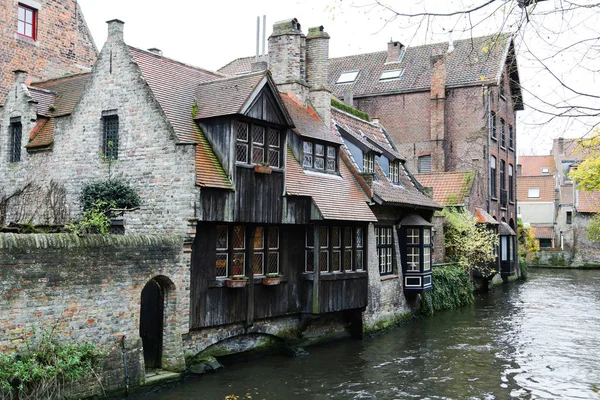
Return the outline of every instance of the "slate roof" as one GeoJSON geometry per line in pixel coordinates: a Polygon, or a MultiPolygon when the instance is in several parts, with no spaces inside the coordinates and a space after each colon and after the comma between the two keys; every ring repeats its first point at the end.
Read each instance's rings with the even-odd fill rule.
{"type": "Polygon", "coordinates": [[[586,213],[595,213],[600,212],[600,191],[591,191],[577,190],[577,202],[575,208],[577,212],[586,213]]]}
{"type": "Polygon", "coordinates": [[[518,181],[517,200],[520,202],[553,202],[555,195],[555,177],[552,175],[548,175],[544,176],[522,176],[518,177],[518,181]],[[540,198],[528,198],[528,190],[531,188],[540,188],[540,198]]]}
{"type": "Polygon", "coordinates": [[[179,141],[183,143],[195,143],[197,138],[192,117],[192,112],[198,84],[223,77],[223,75],[176,61],[157,54],[129,46],[131,55],[140,68],[146,81],[173,128],[179,141]]]}
{"type": "Polygon", "coordinates": [[[217,116],[232,115],[240,113],[241,109],[245,104],[262,80],[266,78],[267,71],[261,71],[256,73],[230,78],[220,79],[202,83],[198,85],[196,97],[197,105],[197,112],[194,118],[199,119],[208,118],[217,116]]]}
{"type": "Polygon", "coordinates": [[[281,93],[281,98],[295,126],[294,131],[301,136],[333,143],[341,144],[343,143],[339,136],[333,134],[321,120],[317,114],[312,108],[303,106],[291,93],[281,93]]]}
{"type": "Polygon", "coordinates": [[[339,166],[340,176],[331,174],[313,172],[304,170],[289,148],[288,150],[286,168],[286,194],[293,196],[307,196],[312,197],[314,203],[320,212],[324,219],[333,220],[376,221],[376,219],[367,203],[369,199],[353,177],[347,166],[341,161],[339,166]]]}
{"type": "Polygon", "coordinates": [[[553,175],[555,171],[555,161],[553,155],[545,155],[541,156],[518,156],[518,164],[521,165],[521,176],[537,176],[542,175],[541,169],[544,167],[549,168],[549,174],[553,175]]]}
{"type": "Polygon", "coordinates": [[[433,187],[433,199],[438,203],[444,206],[461,205],[465,202],[465,197],[469,196],[471,191],[474,180],[475,171],[465,172],[442,172],[423,174],[416,174],[415,177],[424,187],[433,187]]]}
{"type": "Polygon", "coordinates": [[[44,89],[55,93],[55,98],[53,102],[54,109],[51,113],[52,117],[57,117],[71,114],[82,95],[85,86],[91,77],[91,73],[82,73],[49,80],[41,82],[32,83],[31,86],[34,90],[30,92],[36,101],[38,101],[38,114],[45,115],[50,111],[44,112],[48,108],[44,105],[49,101],[49,98],[41,94],[41,92],[34,89],[44,89]]]}

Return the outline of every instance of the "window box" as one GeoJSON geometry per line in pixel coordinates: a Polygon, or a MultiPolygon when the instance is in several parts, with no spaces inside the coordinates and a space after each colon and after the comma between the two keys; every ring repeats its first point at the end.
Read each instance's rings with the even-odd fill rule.
{"type": "Polygon", "coordinates": [[[262,280],[262,284],[266,286],[270,286],[279,285],[281,282],[281,277],[277,274],[267,274],[262,280]]]}
{"type": "Polygon", "coordinates": [[[256,165],[254,166],[254,170],[256,173],[267,174],[271,174],[272,170],[272,167],[268,165],[256,165]]]}
{"type": "Polygon", "coordinates": [[[247,284],[247,279],[244,275],[244,277],[240,276],[234,276],[226,280],[226,284],[228,288],[244,288],[247,284]]]}

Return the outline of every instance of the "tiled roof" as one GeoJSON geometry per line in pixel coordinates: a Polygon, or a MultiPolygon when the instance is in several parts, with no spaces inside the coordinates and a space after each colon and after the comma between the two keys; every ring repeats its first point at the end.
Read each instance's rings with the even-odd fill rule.
{"type": "Polygon", "coordinates": [[[377,221],[367,203],[369,199],[361,189],[344,163],[340,162],[340,176],[330,174],[305,171],[288,148],[286,167],[286,194],[293,196],[310,196],[325,220],[377,221]]]}
{"type": "Polygon", "coordinates": [[[531,227],[535,233],[535,237],[539,239],[551,239],[554,237],[553,228],[551,227],[545,227],[533,226],[531,227]]]}
{"type": "Polygon", "coordinates": [[[197,88],[196,100],[197,102],[197,112],[194,118],[199,119],[228,115],[238,114],[261,81],[266,78],[267,72],[262,70],[261,72],[230,78],[220,79],[199,84],[197,88]]]}
{"type": "Polygon", "coordinates": [[[376,175],[377,179],[373,181],[372,188],[375,196],[379,197],[386,203],[401,205],[407,205],[416,206],[421,208],[442,209],[439,204],[422,193],[416,188],[411,180],[406,174],[404,168],[400,168],[400,177],[401,185],[395,185],[390,182],[377,162],[376,165],[376,175]]]}
{"type": "Polygon", "coordinates": [[[29,143],[25,147],[28,149],[35,149],[44,148],[50,146],[53,142],[53,138],[55,118],[40,117],[37,122],[30,134],[30,139],[29,143]]]}
{"type": "Polygon", "coordinates": [[[194,123],[192,117],[192,110],[195,98],[197,85],[200,83],[224,77],[222,75],[175,61],[157,54],[132,47],[129,48],[133,58],[140,68],[145,79],[172,126],[180,142],[187,143],[194,143],[197,139],[194,129],[194,123]]]}
{"type": "MultiPolygon", "coordinates": [[[[255,56],[247,57],[237,58],[218,70],[218,72],[227,75],[233,76],[238,75],[245,74],[251,71],[251,65],[255,60],[255,56]]],[[[266,54],[265,59],[268,63],[268,54],[266,54]]]]}
{"type": "Polygon", "coordinates": [[[541,168],[549,168],[549,174],[553,175],[555,171],[555,161],[553,155],[545,155],[543,156],[518,156],[518,164],[521,165],[521,176],[537,176],[542,175],[541,168]]]}
{"type": "Polygon", "coordinates": [[[33,100],[37,102],[37,114],[45,116],[49,114],[49,108],[55,102],[56,93],[51,91],[34,87],[29,87],[28,89],[33,99],[33,100]]]}
{"type": "Polygon", "coordinates": [[[560,205],[573,205],[574,203],[574,190],[573,185],[574,184],[570,183],[568,184],[564,184],[560,186],[560,205]]]}
{"type": "Polygon", "coordinates": [[[577,203],[575,207],[577,212],[586,213],[595,213],[600,212],[600,191],[591,191],[577,190],[577,203]]]}
{"type": "Polygon", "coordinates": [[[301,136],[333,143],[342,144],[342,140],[336,135],[332,133],[328,127],[330,122],[328,122],[327,127],[312,108],[303,106],[291,93],[285,93],[280,96],[295,126],[294,131],[301,136]]]}
{"type": "Polygon", "coordinates": [[[209,187],[227,189],[233,189],[231,182],[219,162],[203,132],[198,128],[196,128],[197,138],[196,155],[195,159],[196,163],[196,185],[203,187],[209,187]]]}
{"type": "Polygon", "coordinates": [[[332,107],[331,109],[333,122],[332,129],[335,129],[335,126],[339,126],[346,132],[369,148],[380,153],[382,148],[398,159],[405,159],[396,150],[388,139],[382,127],[378,125],[365,121],[345,112],[332,107]]]}
{"type": "Polygon", "coordinates": [[[474,215],[477,223],[482,223],[494,225],[499,225],[498,221],[495,219],[488,213],[484,210],[476,207],[474,215]]]}
{"type": "MultiPolygon", "coordinates": [[[[91,73],[81,73],[83,74],[72,75],[46,81],[33,83],[31,86],[34,88],[39,88],[54,92],[56,96],[53,103],[54,109],[50,114],[55,117],[71,114],[82,95],[85,86],[91,77],[91,73]]],[[[41,99],[39,93],[34,95],[35,89],[31,95],[39,97],[35,100],[41,99]]],[[[43,111],[40,107],[38,102],[38,110],[43,111]]],[[[39,114],[44,115],[46,114],[38,111],[39,114]]]]}
{"type": "Polygon", "coordinates": [[[512,236],[516,236],[516,232],[510,227],[510,225],[505,222],[501,221],[500,223],[499,221],[499,227],[498,234],[506,236],[507,235],[512,236]]]}
{"type": "Polygon", "coordinates": [[[555,195],[555,177],[552,175],[548,175],[544,176],[522,176],[518,177],[518,183],[517,200],[520,202],[553,202],[555,195]],[[539,198],[528,198],[529,189],[540,189],[540,194],[539,198]]]}
{"type": "Polygon", "coordinates": [[[433,187],[433,199],[438,203],[444,206],[465,204],[465,197],[470,195],[471,190],[474,179],[475,172],[437,172],[439,173],[420,174],[416,174],[415,177],[424,187],[433,187]]]}

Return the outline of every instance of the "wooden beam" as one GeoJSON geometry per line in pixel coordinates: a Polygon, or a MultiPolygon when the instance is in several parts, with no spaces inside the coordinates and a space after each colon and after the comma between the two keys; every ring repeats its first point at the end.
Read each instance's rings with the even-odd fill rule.
{"type": "Polygon", "coordinates": [[[319,262],[320,258],[320,228],[318,224],[314,224],[314,239],[313,243],[314,245],[313,250],[314,248],[313,274],[314,278],[313,281],[312,306],[312,310],[313,314],[319,314],[319,286],[320,266],[319,262]]]}
{"type": "Polygon", "coordinates": [[[253,224],[246,226],[246,243],[247,248],[246,253],[247,257],[246,268],[246,276],[248,277],[247,288],[247,305],[246,326],[248,327],[253,325],[254,315],[254,294],[255,292],[253,264],[254,254],[254,243],[256,228],[253,224]]]}

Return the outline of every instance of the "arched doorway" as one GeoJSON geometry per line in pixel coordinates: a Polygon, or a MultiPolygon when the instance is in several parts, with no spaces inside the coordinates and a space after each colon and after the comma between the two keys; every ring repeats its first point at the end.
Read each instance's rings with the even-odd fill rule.
{"type": "Polygon", "coordinates": [[[140,329],[140,336],[142,340],[145,365],[145,369],[161,368],[162,361],[163,339],[163,331],[165,292],[164,288],[157,279],[152,279],[146,285],[142,291],[141,296],[140,329]]]}

